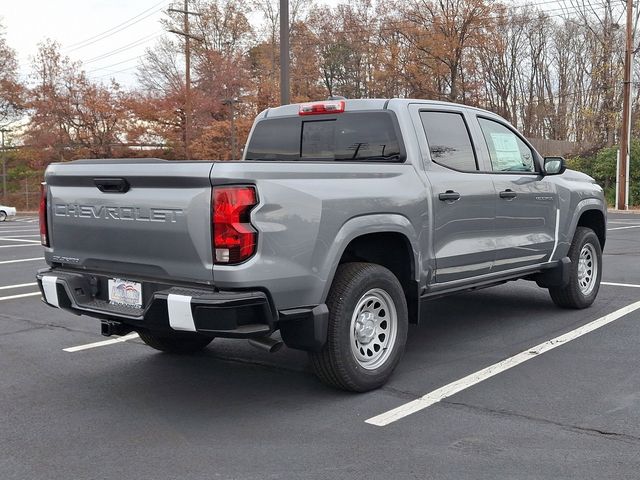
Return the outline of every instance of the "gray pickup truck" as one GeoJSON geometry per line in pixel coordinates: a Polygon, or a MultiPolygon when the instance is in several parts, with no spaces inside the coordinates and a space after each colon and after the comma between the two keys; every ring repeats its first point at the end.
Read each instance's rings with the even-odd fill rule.
{"type": "Polygon", "coordinates": [[[601,188],[587,175],[565,169],[562,157],[542,158],[512,126],[491,112],[449,103],[408,99],[332,100],[266,109],[256,118],[241,161],[84,160],[49,165],[45,175],[40,206],[42,242],[49,267],[36,274],[46,304],[71,312],[101,319],[103,335],[137,333],[150,346],[166,352],[187,353],[203,349],[216,337],[251,339],[252,344],[273,350],[282,344],[275,330],[288,347],[309,351],[312,368],[323,382],[345,390],[366,391],[383,385],[402,357],[409,325],[430,314],[428,300],[451,293],[497,285],[522,278],[549,289],[552,301],[564,308],[588,308],[599,290],[606,231],[606,206],[601,188]]]}

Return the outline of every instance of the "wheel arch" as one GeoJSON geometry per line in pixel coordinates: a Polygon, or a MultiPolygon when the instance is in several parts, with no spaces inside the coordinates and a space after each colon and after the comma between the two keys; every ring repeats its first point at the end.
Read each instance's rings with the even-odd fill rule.
{"type": "Polygon", "coordinates": [[[389,269],[398,279],[405,293],[408,309],[410,323],[417,323],[419,316],[419,251],[417,245],[417,237],[409,220],[401,215],[372,215],[353,219],[345,224],[336,240],[340,247],[336,253],[327,285],[323,296],[325,300],[339,264],[355,261],[375,263],[389,269]]]}
{"type": "Polygon", "coordinates": [[[599,240],[601,249],[604,250],[606,239],[606,216],[600,209],[592,208],[586,208],[581,212],[573,231],[574,236],[576,228],[581,226],[589,228],[594,231],[599,240]]]}

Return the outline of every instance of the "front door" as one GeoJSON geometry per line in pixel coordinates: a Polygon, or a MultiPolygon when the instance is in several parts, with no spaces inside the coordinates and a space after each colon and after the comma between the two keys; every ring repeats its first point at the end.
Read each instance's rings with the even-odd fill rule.
{"type": "Polygon", "coordinates": [[[501,271],[541,263],[548,260],[556,244],[558,199],[555,183],[547,182],[541,174],[541,166],[537,154],[518,134],[507,125],[493,119],[478,117],[478,125],[485,140],[483,151],[488,157],[492,172],[491,176],[496,190],[495,259],[492,271],[501,271]]]}

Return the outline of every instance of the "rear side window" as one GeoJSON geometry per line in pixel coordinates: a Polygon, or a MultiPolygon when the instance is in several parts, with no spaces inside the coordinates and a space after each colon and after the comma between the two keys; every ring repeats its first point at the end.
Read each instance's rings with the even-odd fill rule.
{"type": "Polygon", "coordinates": [[[392,112],[355,112],[317,118],[300,117],[268,118],[257,123],[247,147],[246,160],[297,161],[366,161],[395,162],[403,160],[403,150],[392,112]]]}
{"type": "Polygon", "coordinates": [[[478,170],[476,159],[467,127],[461,114],[449,112],[421,111],[420,116],[427,139],[431,157],[434,162],[449,168],[464,171],[474,171],[478,170]]]}

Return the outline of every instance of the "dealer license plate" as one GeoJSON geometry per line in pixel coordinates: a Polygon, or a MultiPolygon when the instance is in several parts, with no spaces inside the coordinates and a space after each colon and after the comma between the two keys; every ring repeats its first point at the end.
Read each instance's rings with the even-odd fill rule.
{"type": "Polygon", "coordinates": [[[109,299],[110,303],[115,304],[131,306],[141,308],[142,306],[142,287],[141,283],[115,278],[108,280],[109,299]]]}

